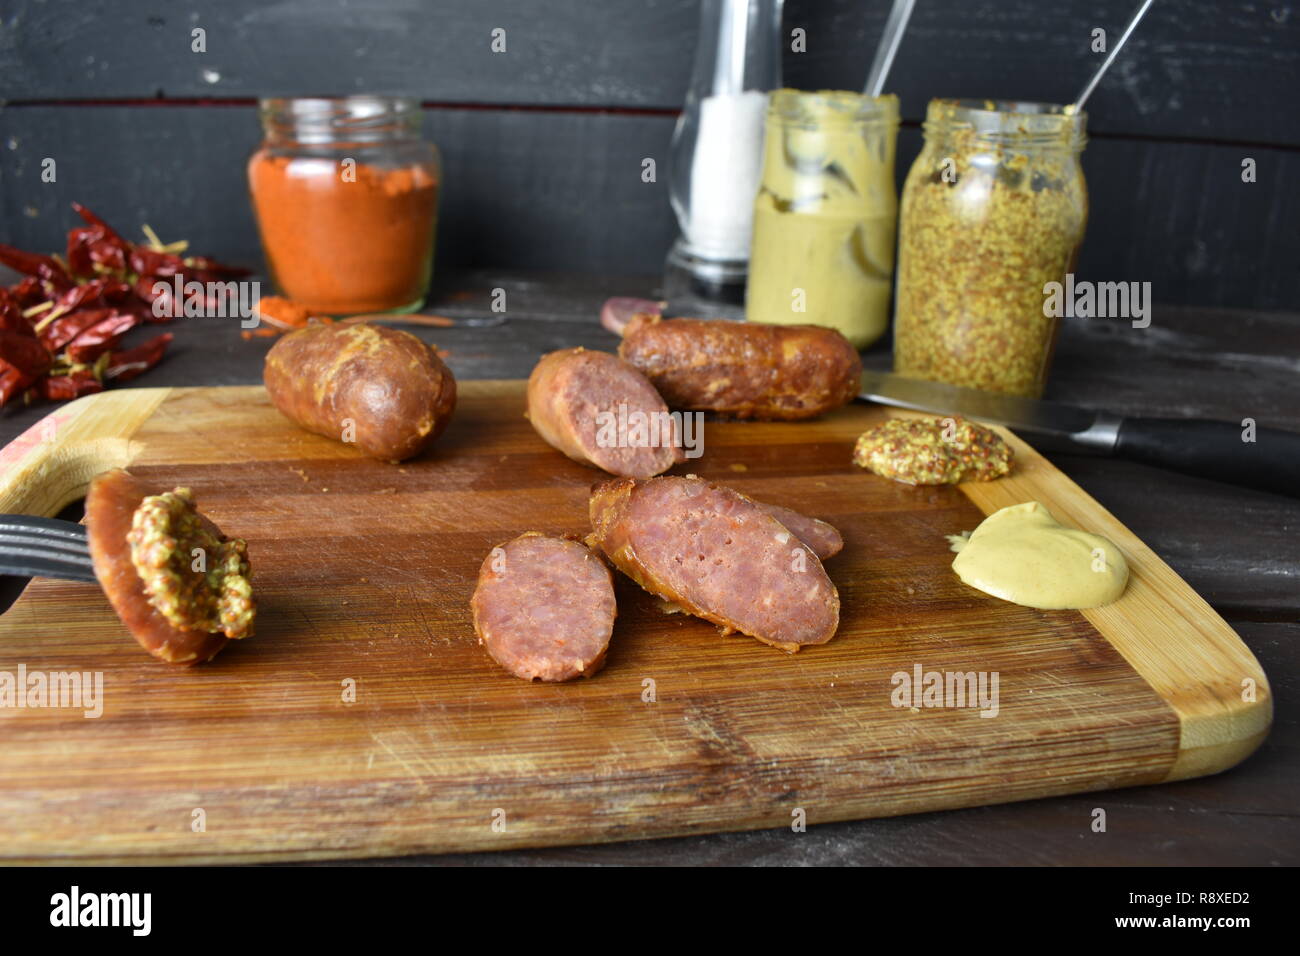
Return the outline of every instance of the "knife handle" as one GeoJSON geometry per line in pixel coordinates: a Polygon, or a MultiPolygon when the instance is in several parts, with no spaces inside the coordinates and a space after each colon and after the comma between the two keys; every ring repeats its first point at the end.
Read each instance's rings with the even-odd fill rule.
{"type": "Polygon", "coordinates": [[[1244,441],[1245,427],[1231,422],[1141,418],[1124,418],[1120,424],[1115,445],[1116,455],[1147,464],[1222,481],[1300,497],[1300,434],[1264,427],[1256,427],[1253,442],[1244,441]]]}

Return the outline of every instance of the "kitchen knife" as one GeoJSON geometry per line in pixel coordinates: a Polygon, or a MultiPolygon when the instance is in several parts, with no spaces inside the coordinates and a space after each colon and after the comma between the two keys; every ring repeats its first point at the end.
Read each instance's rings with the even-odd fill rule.
{"type": "Polygon", "coordinates": [[[1127,417],[1058,403],[919,380],[884,372],[866,371],[862,373],[860,397],[888,405],[939,414],[953,414],[1063,440],[1067,446],[1125,458],[1154,466],[1300,498],[1300,434],[1264,427],[1253,428],[1253,442],[1247,424],[1204,420],[1127,417]]]}

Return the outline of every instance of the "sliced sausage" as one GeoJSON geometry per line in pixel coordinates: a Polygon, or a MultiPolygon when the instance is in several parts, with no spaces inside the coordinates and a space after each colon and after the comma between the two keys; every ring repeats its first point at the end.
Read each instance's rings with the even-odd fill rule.
{"type": "Polygon", "coordinates": [[[510,673],[525,680],[556,682],[594,674],[603,666],[616,614],[612,574],[604,561],[585,546],[571,539],[528,532],[490,551],[481,567],[471,606],[476,635],[491,657],[510,673]]]}
{"type": "Polygon", "coordinates": [[[265,357],[264,382],[273,404],[285,415],[309,431],[338,440],[352,440],[366,455],[397,462],[421,453],[444,431],[456,404],[456,383],[453,375],[433,349],[408,332],[370,324],[336,325],[313,323],[280,339],[265,357]]]}
{"type": "Polygon", "coordinates": [[[782,524],[814,552],[820,561],[824,561],[838,554],[843,548],[843,539],[838,530],[829,523],[781,506],[755,501],[756,504],[782,524]]]}
{"type": "Polygon", "coordinates": [[[620,476],[645,477],[659,474],[684,459],[675,423],[665,403],[642,373],[612,354],[575,348],[545,354],[531,373],[527,388],[527,417],[543,440],[574,460],[620,476]]]}
{"type": "Polygon", "coordinates": [[[613,564],[646,590],[722,627],[725,634],[736,630],[790,652],[830,640],[839,625],[839,596],[816,555],[806,548],[793,533],[748,497],[694,476],[609,480],[594,488],[589,503],[594,542],[613,564]]]}
{"type": "Polygon", "coordinates": [[[791,326],[690,318],[664,319],[652,314],[636,314],[627,324],[618,354],[645,374],[671,408],[710,411],[740,419],[797,420],[818,416],[850,402],[860,389],[861,361],[858,352],[838,330],[812,325],[791,326]]]}
{"type": "MultiPolygon", "coordinates": [[[[223,634],[177,628],[150,604],[140,576],[132,561],[128,539],[134,513],[145,497],[159,493],[123,470],[113,470],[100,475],[92,482],[85,501],[85,518],[94,571],[110,603],[129,632],[152,655],[170,663],[191,664],[210,660],[227,644],[227,638],[223,634]]],[[[207,530],[224,541],[225,537],[209,519],[199,516],[207,530]]]]}

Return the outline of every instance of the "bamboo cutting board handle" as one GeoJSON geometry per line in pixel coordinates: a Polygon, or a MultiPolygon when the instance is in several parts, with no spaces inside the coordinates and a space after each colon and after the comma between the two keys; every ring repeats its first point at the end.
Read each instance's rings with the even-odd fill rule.
{"type": "Polygon", "coordinates": [[[169,388],[136,388],[91,394],[57,408],[0,450],[0,512],[50,516],[84,495],[92,478],[103,470],[127,466],[138,456],[131,437],[173,391],[169,388]]]}

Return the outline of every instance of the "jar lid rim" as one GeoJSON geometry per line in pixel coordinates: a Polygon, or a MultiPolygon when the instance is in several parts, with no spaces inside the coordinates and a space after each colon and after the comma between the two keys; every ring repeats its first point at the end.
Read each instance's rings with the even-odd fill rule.
{"type": "Polygon", "coordinates": [[[1087,111],[1073,111],[1072,104],[1061,104],[1045,102],[978,98],[939,98],[929,100],[928,110],[950,111],[960,113],[1046,118],[1059,118],[1063,120],[1086,121],[1087,111]]]}

